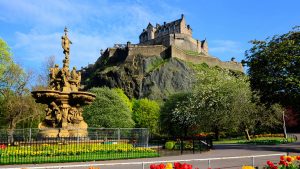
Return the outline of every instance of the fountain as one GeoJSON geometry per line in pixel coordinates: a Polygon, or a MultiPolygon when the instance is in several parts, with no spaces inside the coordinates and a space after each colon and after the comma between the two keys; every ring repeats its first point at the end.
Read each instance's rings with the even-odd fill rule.
{"type": "Polygon", "coordinates": [[[38,125],[39,131],[39,135],[43,138],[54,138],[61,137],[59,138],[70,137],[87,137],[88,135],[87,128],[88,126],[84,120],[82,115],[83,111],[82,106],[84,105],[91,104],[94,100],[96,96],[91,93],[79,91],[81,78],[81,73],[76,71],[74,66],[71,72],[69,69],[70,44],[72,44],[68,37],[68,32],[67,28],[64,29],[65,34],[62,38],[62,46],[65,57],[63,61],[63,66],[61,70],[57,64],[52,68],[50,68],[50,82],[47,90],[43,90],[33,91],[32,95],[36,100],[37,103],[47,104],[48,106],[45,110],[46,116],[44,120],[38,125]]]}

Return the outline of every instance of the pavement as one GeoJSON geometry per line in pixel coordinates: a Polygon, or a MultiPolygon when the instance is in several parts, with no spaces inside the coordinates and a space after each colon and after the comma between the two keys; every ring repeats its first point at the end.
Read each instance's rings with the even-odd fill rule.
{"type": "MultiPolygon", "coordinates": [[[[214,145],[214,147],[211,151],[195,154],[190,154],[175,156],[170,156],[151,158],[120,160],[99,161],[85,162],[61,163],[37,164],[15,165],[6,165],[0,166],[0,168],[7,169],[48,169],[52,168],[61,169],[88,169],[94,167],[93,169],[149,169],[150,163],[158,164],[157,160],[158,161],[177,161],[184,160],[199,159],[185,162],[191,164],[195,167],[199,167],[199,169],[207,169],[209,166],[213,169],[222,168],[227,169],[240,169],[244,165],[250,165],[254,162],[255,166],[262,166],[266,165],[266,161],[269,160],[275,162],[279,161],[279,154],[285,153],[294,154],[300,153],[300,140],[295,141],[297,142],[287,144],[275,145],[253,145],[231,144],[214,145]],[[214,159],[217,158],[226,158],[228,157],[235,157],[230,159],[214,159]],[[262,156],[253,158],[251,157],[259,155],[263,155],[262,156]],[[273,154],[272,156],[263,156],[264,155],[268,155],[273,154]],[[145,162],[143,167],[141,162],[145,162]]],[[[294,134],[299,138],[300,138],[300,134],[294,134]]]]}

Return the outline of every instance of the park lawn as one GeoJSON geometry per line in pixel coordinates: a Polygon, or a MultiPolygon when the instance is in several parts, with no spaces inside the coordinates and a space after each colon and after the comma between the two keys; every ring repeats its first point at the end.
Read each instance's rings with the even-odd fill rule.
{"type": "Polygon", "coordinates": [[[50,156],[36,156],[20,157],[16,156],[2,157],[0,159],[0,165],[11,164],[26,164],[49,163],[72,162],[95,161],[122,159],[142,158],[153,157],[157,157],[160,155],[156,152],[118,152],[114,153],[110,152],[111,153],[96,152],[92,152],[94,153],[87,153],[76,155],[70,155],[50,156]]]}
{"type": "MultiPolygon", "coordinates": [[[[246,139],[238,138],[233,138],[231,139],[224,139],[217,141],[213,141],[213,144],[240,144],[247,141],[246,139]]],[[[285,139],[281,137],[260,137],[258,138],[254,138],[251,140],[273,140],[282,141],[285,139]]],[[[291,138],[288,138],[287,142],[290,143],[290,142],[294,142],[295,141],[291,138]]]]}

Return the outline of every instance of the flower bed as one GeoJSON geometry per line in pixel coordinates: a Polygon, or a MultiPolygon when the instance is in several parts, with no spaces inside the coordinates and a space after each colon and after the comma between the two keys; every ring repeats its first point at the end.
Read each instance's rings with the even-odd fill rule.
{"type": "MultiPolygon", "coordinates": [[[[173,167],[172,163],[167,163],[166,165],[162,163],[160,164],[154,164],[150,165],[150,169],[194,169],[192,168],[194,167],[190,164],[184,163],[182,164],[178,162],[174,162],[174,168],[173,167]]],[[[199,169],[200,168],[193,168],[195,169],[199,169]]]]}
{"type": "Polygon", "coordinates": [[[8,164],[31,163],[56,162],[84,161],[95,160],[121,159],[133,158],[150,157],[156,157],[160,155],[154,150],[149,148],[134,147],[130,144],[123,143],[117,144],[110,144],[92,143],[89,144],[66,144],[68,145],[60,144],[53,145],[45,144],[41,145],[35,144],[28,146],[10,146],[0,145],[0,164],[8,164]]]}
{"type": "Polygon", "coordinates": [[[270,161],[267,161],[267,165],[263,168],[266,169],[300,169],[300,156],[282,156],[281,155],[280,160],[277,164],[270,161]]]}

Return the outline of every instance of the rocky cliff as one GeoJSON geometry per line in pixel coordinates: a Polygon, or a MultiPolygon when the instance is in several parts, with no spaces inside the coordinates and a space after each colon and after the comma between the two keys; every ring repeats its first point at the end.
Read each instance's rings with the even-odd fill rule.
{"type": "Polygon", "coordinates": [[[146,57],[142,55],[136,55],[134,59],[130,62],[124,61],[125,57],[121,57],[118,53],[120,59],[118,60],[112,57],[111,58],[103,57],[98,60],[95,65],[82,71],[83,83],[86,89],[96,87],[107,86],[113,88],[115,87],[122,88],[129,97],[134,98],[142,98],[146,97],[152,99],[164,99],[170,94],[181,91],[187,91],[191,89],[193,81],[193,69],[185,62],[175,58],[164,59],[160,56],[146,57]]]}

